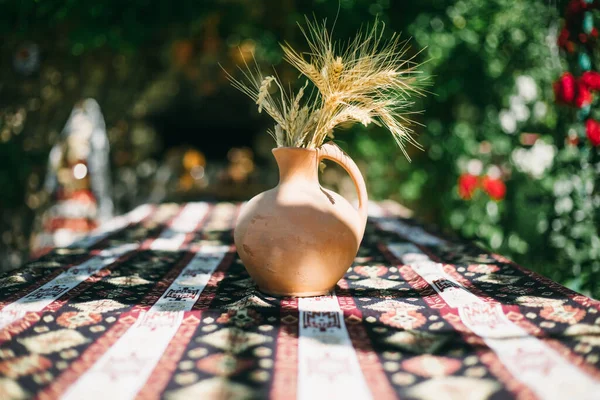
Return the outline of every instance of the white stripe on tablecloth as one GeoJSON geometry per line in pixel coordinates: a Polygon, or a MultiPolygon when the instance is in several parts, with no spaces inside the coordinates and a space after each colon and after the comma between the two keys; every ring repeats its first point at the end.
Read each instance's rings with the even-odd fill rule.
{"type": "Polygon", "coordinates": [[[434,262],[416,246],[410,243],[396,243],[388,245],[388,248],[394,256],[410,267],[428,283],[432,286],[437,293],[446,301],[449,306],[455,308],[475,303],[478,304],[484,304],[483,300],[466,289],[451,276],[444,271],[441,264],[434,262]]]}
{"type": "Polygon", "coordinates": [[[388,249],[399,259],[427,281],[451,307],[457,308],[462,323],[483,340],[515,378],[527,385],[535,394],[544,399],[563,399],[567,398],[588,399],[596,398],[600,392],[600,383],[584,373],[543,342],[509,320],[504,313],[500,304],[492,304],[486,303],[465,288],[444,272],[440,264],[434,262],[414,245],[401,243],[388,245],[388,249]]]}
{"type": "Polygon", "coordinates": [[[184,242],[188,234],[194,231],[198,224],[204,217],[208,211],[209,207],[207,203],[188,203],[178,216],[172,222],[168,228],[151,244],[150,249],[155,250],[159,250],[174,251],[180,248],[184,242]]]}
{"type": "Polygon", "coordinates": [[[376,223],[380,230],[396,233],[415,243],[428,246],[435,246],[444,244],[446,241],[427,232],[421,226],[413,226],[405,223],[395,218],[379,218],[376,223]]]}
{"type": "MultiPolygon", "coordinates": [[[[53,279],[25,296],[7,305],[0,310],[0,330],[20,319],[28,312],[37,312],[41,311],[64,294],[86,280],[95,273],[106,266],[111,264],[125,254],[138,248],[138,244],[125,244],[103,250],[99,255],[87,260],[82,263],[63,272],[53,279]]],[[[132,223],[137,223],[147,216],[152,210],[152,206],[140,206],[132,211],[103,225],[101,229],[77,242],[71,247],[89,247],[113,233],[132,223]]]]}
{"type": "MultiPolygon", "coordinates": [[[[0,330],[20,319],[28,312],[39,312],[66,293],[86,280],[101,269],[113,263],[120,257],[139,248],[139,243],[131,243],[102,250],[99,255],[89,259],[78,265],[70,268],[63,272],[53,279],[37,289],[0,310],[0,330]]],[[[176,218],[170,225],[171,229],[164,230],[157,240],[163,239],[163,247],[171,249],[176,248],[182,244],[180,232],[188,229],[193,224],[193,230],[206,213],[207,205],[202,203],[190,203],[182,211],[178,217],[185,216],[186,219],[176,218]]],[[[121,218],[117,217],[117,222],[107,224],[103,231],[86,238],[78,246],[88,247],[104,238],[114,231],[121,229],[131,223],[135,223],[145,218],[152,209],[152,206],[141,206],[121,218]]]]}
{"type": "Polygon", "coordinates": [[[192,260],[181,272],[175,280],[148,312],[140,314],[137,320],[117,342],[86,372],[69,388],[62,399],[133,399],[148,378],[183,321],[184,312],[192,309],[216,268],[226,253],[214,254],[197,253],[192,260]]]}
{"type": "MultiPolygon", "coordinates": [[[[369,200],[368,205],[368,216],[372,218],[381,218],[385,217],[385,211],[381,206],[381,205],[374,201],[369,200]]],[[[358,206],[358,202],[357,201],[353,203],[354,205],[358,206]]]]}
{"type": "Polygon", "coordinates": [[[297,400],[332,399],[368,399],[372,398],[359,364],[355,350],[352,345],[344,322],[343,313],[335,296],[325,296],[319,297],[298,299],[299,321],[298,360],[298,371],[297,400]]]}
{"type": "Polygon", "coordinates": [[[126,227],[127,225],[137,223],[144,219],[152,211],[153,207],[150,205],[143,205],[138,207],[126,214],[112,218],[85,237],[72,243],[68,248],[80,247],[87,248],[109,236],[109,235],[126,227]]]}
{"type": "Polygon", "coordinates": [[[106,266],[111,264],[123,255],[139,247],[134,244],[126,244],[120,246],[104,250],[99,255],[88,260],[63,272],[53,279],[37,289],[3,308],[0,312],[0,330],[12,323],[20,319],[28,312],[36,312],[40,311],[67,292],[86,280],[95,273],[106,266]]]}

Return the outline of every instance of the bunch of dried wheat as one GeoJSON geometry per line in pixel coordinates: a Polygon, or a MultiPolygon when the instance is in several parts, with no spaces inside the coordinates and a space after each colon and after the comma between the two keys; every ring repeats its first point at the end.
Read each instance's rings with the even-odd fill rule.
{"type": "Polygon", "coordinates": [[[402,150],[406,141],[416,144],[412,136],[408,109],[411,104],[411,95],[422,94],[418,65],[412,58],[406,58],[407,46],[396,33],[384,40],[384,24],[376,21],[372,27],[358,33],[354,39],[345,44],[333,41],[324,23],[320,24],[308,20],[306,29],[301,28],[310,48],[310,53],[298,53],[288,43],[282,45],[286,61],[292,65],[317,88],[310,97],[304,98],[308,82],[295,94],[286,91],[277,77],[263,76],[255,61],[253,68],[242,69],[246,81],[240,81],[230,76],[233,86],[245,93],[255,101],[260,112],[264,109],[276,122],[275,129],[270,132],[279,146],[315,148],[321,145],[327,137],[333,137],[333,129],[344,122],[359,122],[366,126],[371,123],[386,126],[402,150]],[[275,96],[270,90],[273,83],[276,87],[275,96]]]}

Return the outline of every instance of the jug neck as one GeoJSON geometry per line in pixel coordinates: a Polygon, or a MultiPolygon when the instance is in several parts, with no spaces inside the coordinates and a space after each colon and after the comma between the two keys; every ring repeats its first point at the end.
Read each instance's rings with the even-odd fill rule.
{"type": "Polygon", "coordinates": [[[275,158],[279,168],[280,184],[284,184],[295,181],[303,181],[318,184],[318,155],[316,149],[309,149],[288,147],[274,148],[272,152],[275,158]]]}

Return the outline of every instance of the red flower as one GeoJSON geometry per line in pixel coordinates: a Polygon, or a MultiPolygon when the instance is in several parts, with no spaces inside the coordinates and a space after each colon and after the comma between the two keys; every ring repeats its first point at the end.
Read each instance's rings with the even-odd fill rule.
{"type": "Polygon", "coordinates": [[[600,146],[600,123],[597,121],[592,119],[588,119],[586,122],[586,134],[591,143],[594,147],[600,146]]]}
{"type": "Polygon", "coordinates": [[[590,90],[586,84],[579,79],[576,84],[577,93],[575,99],[575,105],[579,108],[581,108],[590,104],[591,104],[593,98],[590,90]]]}
{"type": "Polygon", "coordinates": [[[572,17],[576,14],[577,14],[583,11],[587,8],[587,5],[584,0],[571,0],[567,6],[566,13],[567,18],[572,17]]]}
{"type": "Polygon", "coordinates": [[[570,32],[565,28],[563,28],[560,33],[557,42],[558,46],[562,48],[566,48],[569,41],[570,32]]]}
{"type": "Polygon", "coordinates": [[[491,198],[497,201],[503,200],[505,196],[506,192],[506,187],[503,181],[499,179],[491,178],[487,176],[483,178],[482,184],[483,188],[488,194],[491,198]]]}
{"type": "Polygon", "coordinates": [[[600,73],[593,71],[587,71],[585,72],[584,72],[580,79],[580,81],[584,84],[591,90],[600,90],[600,73]]]}
{"type": "Polygon", "coordinates": [[[575,91],[576,81],[573,75],[569,72],[565,72],[553,85],[556,100],[558,103],[571,104],[575,98],[575,91]]]}
{"type": "Polygon", "coordinates": [[[471,200],[475,192],[479,185],[479,179],[477,176],[469,174],[463,174],[459,177],[458,184],[458,191],[461,198],[465,200],[471,200]]]}

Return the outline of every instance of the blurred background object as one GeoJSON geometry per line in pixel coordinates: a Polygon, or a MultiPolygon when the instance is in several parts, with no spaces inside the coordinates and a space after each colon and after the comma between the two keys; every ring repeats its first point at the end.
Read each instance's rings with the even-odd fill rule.
{"type": "Polygon", "coordinates": [[[89,232],[103,222],[111,218],[113,214],[112,189],[109,160],[109,145],[105,127],[105,122],[98,103],[92,99],[87,99],[75,106],[59,139],[50,152],[43,190],[37,194],[36,201],[39,210],[37,227],[32,234],[31,253],[34,257],[42,255],[53,247],[65,247],[89,232]],[[47,198],[49,204],[46,208],[44,202],[47,198]]]}
{"type": "MultiPolygon", "coordinates": [[[[337,132],[335,141],[347,150],[364,170],[372,199],[393,199],[413,210],[415,217],[451,230],[584,293],[600,297],[600,169],[598,151],[600,128],[594,77],[583,79],[583,73],[598,70],[598,1],[488,0],[426,0],[415,2],[380,0],[274,0],[154,1],[0,1],[0,53],[5,61],[0,66],[0,268],[14,268],[26,259],[35,217],[41,215],[46,161],[74,104],[91,97],[98,102],[106,119],[114,211],[118,214],[146,201],[185,200],[244,200],[276,183],[278,176],[271,159],[272,140],[266,133],[270,123],[245,98],[230,87],[219,65],[234,74],[239,63],[255,61],[267,70],[273,64],[284,81],[296,76],[282,61],[278,43],[284,40],[302,47],[301,35],[296,25],[305,14],[336,21],[334,36],[347,38],[376,16],[411,40],[413,53],[425,48],[417,57],[432,78],[431,94],[416,104],[419,139],[425,151],[408,148],[412,162],[406,161],[385,131],[355,127],[337,132]]],[[[354,191],[343,171],[330,164],[322,175],[323,183],[352,198],[354,191]]]]}

